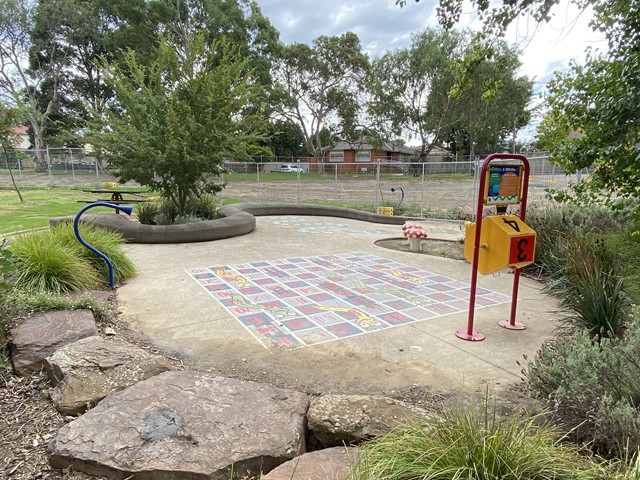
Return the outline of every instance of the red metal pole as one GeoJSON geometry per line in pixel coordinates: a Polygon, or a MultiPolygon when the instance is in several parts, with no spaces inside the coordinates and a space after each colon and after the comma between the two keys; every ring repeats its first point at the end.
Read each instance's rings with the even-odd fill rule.
{"type": "MultiPolygon", "coordinates": [[[[519,286],[520,270],[519,268],[514,270],[514,276],[512,292],[512,297],[510,315],[509,321],[502,320],[497,323],[504,328],[512,330],[526,330],[526,325],[516,321],[517,299],[519,286]]],[[[521,188],[521,199],[520,218],[523,222],[525,221],[528,190],[528,183],[530,172],[530,165],[527,158],[523,156],[517,156],[517,158],[523,162],[524,172],[521,188]]]]}
{"type": "MultiPolygon", "coordinates": [[[[467,328],[456,331],[456,336],[464,340],[471,341],[481,341],[486,337],[481,333],[473,330],[475,307],[475,302],[477,287],[477,280],[481,232],[487,168],[493,159],[512,159],[521,161],[524,168],[524,173],[521,186],[521,199],[520,218],[524,221],[526,213],[526,206],[528,191],[528,182],[530,170],[530,166],[527,158],[522,155],[506,154],[492,154],[485,159],[482,165],[475,222],[476,226],[474,242],[474,253],[473,257],[468,319],[467,328]]],[[[521,330],[526,328],[526,326],[515,321],[517,305],[517,299],[519,284],[520,269],[516,269],[514,273],[514,279],[512,291],[512,297],[510,317],[509,321],[500,321],[499,324],[505,328],[516,330],[521,330]]]]}
{"type": "Polygon", "coordinates": [[[485,336],[481,333],[473,330],[477,284],[477,278],[479,258],[480,240],[484,203],[483,199],[486,180],[487,168],[492,159],[496,157],[496,153],[487,157],[482,164],[478,195],[475,223],[475,227],[474,250],[472,266],[472,273],[470,291],[469,308],[467,330],[462,329],[455,332],[456,336],[464,340],[471,341],[479,341],[484,340],[485,336]]]}

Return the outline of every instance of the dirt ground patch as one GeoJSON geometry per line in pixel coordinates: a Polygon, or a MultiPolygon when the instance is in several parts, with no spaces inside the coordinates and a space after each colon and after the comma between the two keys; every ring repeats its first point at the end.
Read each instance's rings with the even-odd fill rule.
{"type": "Polygon", "coordinates": [[[455,260],[465,260],[464,253],[464,247],[463,243],[456,241],[437,239],[422,239],[422,250],[418,252],[410,252],[408,240],[403,237],[397,237],[378,240],[373,243],[378,246],[394,250],[420,255],[431,255],[454,259],[455,260]]]}

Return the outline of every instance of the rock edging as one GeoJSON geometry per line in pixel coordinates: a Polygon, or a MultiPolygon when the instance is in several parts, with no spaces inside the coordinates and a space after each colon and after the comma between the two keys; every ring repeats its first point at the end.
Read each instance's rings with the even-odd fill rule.
{"type": "MultiPolygon", "coordinates": [[[[129,343],[104,338],[96,334],[60,341],[61,334],[74,329],[79,319],[83,325],[92,315],[88,310],[53,312],[27,320],[21,327],[29,332],[28,338],[15,329],[12,347],[18,348],[21,342],[31,343],[29,339],[40,338],[39,351],[49,354],[37,364],[44,365],[53,385],[52,400],[59,411],[70,421],[60,429],[48,447],[50,465],[56,469],[68,468],[91,475],[146,480],[161,478],[217,479],[228,480],[231,471],[264,474],[274,470],[273,478],[303,478],[316,478],[320,480],[342,480],[347,478],[350,465],[358,458],[358,450],[326,449],[307,452],[308,442],[322,446],[356,444],[388,432],[401,422],[411,419],[422,421],[429,417],[426,411],[390,398],[377,396],[324,395],[311,400],[307,394],[266,384],[215,376],[204,372],[175,370],[160,372],[171,367],[162,357],[150,355],[129,343]],[[67,316],[68,322],[50,322],[67,316]]],[[[95,320],[91,317],[89,333],[97,332],[95,320]]],[[[21,371],[29,375],[33,368],[21,371]]]]}

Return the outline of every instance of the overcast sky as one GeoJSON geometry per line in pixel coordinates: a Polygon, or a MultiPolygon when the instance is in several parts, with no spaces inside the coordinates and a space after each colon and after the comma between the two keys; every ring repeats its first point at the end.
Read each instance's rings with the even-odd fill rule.
{"type": "MultiPolygon", "coordinates": [[[[279,31],[281,40],[287,44],[295,42],[309,43],[320,35],[339,35],[348,31],[355,32],[359,37],[364,50],[373,58],[380,56],[386,51],[409,46],[411,34],[419,32],[430,26],[437,26],[435,8],[438,3],[434,0],[423,0],[419,3],[409,0],[403,9],[395,5],[395,0],[257,0],[264,14],[279,31]]],[[[566,70],[571,59],[584,60],[584,49],[589,45],[595,48],[605,48],[605,42],[588,28],[589,14],[580,12],[564,0],[552,10],[555,18],[548,24],[538,26],[532,21],[522,18],[510,27],[505,39],[521,48],[523,66],[520,73],[536,81],[535,91],[539,91],[549,79],[555,69],[566,70]]],[[[478,26],[469,8],[462,16],[461,26],[478,26]]]]}

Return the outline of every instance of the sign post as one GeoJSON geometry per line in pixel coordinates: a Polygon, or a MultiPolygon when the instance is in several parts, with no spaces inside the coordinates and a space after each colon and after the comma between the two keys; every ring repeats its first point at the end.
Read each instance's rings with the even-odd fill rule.
{"type": "Polygon", "coordinates": [[[485,337],[483,333],[473,330],[478,271],[483,274],[489,274],[507,267],[514,268],[514,274],[510,319],[497,322],[500,326],[513,330],[525,330],[526,325],[516,322],[517,297],[519,284],[520,268],[533,262],[536,236],[534,231],[524,223],[526,208],[530,167],[525,156],[513,154],[492,154],[485,159],[482,165],[480,181],[481,188],[479,192],[475,223],[467,229],[465,240],[465,255],[472,264],[472,273],[470,293],[468,322],[467,328],[456,331],[456,336],[466,341],[482,341],[485,337]],[[483,231],[483,211],[485,206],[496,206],[499,213],[505,213],[508,205],[520,205],[519,216],[511,215],[492,216],[485,219],[486,227],[483,231]],[[490,164],[495,160],[515,160],[517,164],[490,164]]]}

